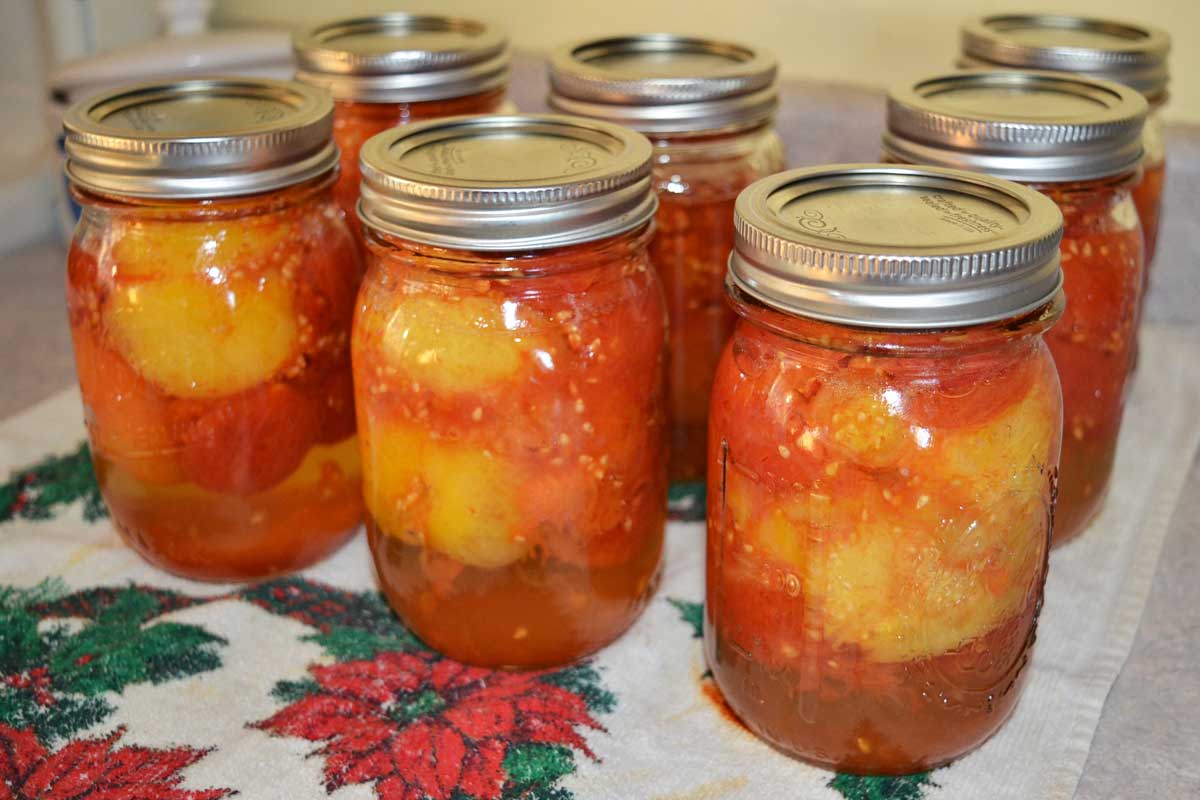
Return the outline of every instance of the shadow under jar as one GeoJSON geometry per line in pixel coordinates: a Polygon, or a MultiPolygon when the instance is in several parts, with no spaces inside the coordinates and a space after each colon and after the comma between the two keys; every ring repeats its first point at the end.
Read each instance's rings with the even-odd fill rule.
{"type": "Polygon", "coordinates": [[[664,284],[670,320],[669,340],[670,478],[674,481],[704,481],[711,378],[736,318],[723,297],[726,263],[733,241],[733,206],[738,193],[753,181],[783,169],[783,146],[772,125],[778,102],[775,58],[764,51],[728,42],[663,34],[646,34],[596,39],[564,47],[550,58],[550,106],[564,112],[625,125],[648,136],[654,145],[654,180],[659,199],[656,232],[650,246],[652,260],[664,284]]]}
{"type": "Polygon", "coordinates": [[[980,17],[964,25],[961,35],[962,54],[960,66],[977,66],[1001,69],[1029,69],[1067,72],[1118,82],[1141,93],[1151,106],[1143,131],[1144,162],[1142,175],[1131,191],[1144,230],[1146,271],[1143,284],[1147,286],[1157,242],[1165,175],[1165,146],[1160,112],[1168,100],[1168,56],[1171,42],[1168,32],[1148,25],[1098,18],[1053,14],[1003,14],[980,17]]]}
{"type": "Polygon", "coordinates": [[[1032,644],[1045,580],[1061,422],[1060,385],[1043,335],[1061,314],[1060,213],[1046,197],[1012,183],[966,172],[881,165],[847,165],[795,170],[760,180],[739,196],[728,293],[740,318],[716,372],[709,442],[706,653],[713,675],[730,706],[755,733],[789,754],[826,768],[865,774],[901,774],[935,768],[975,748],[1002,725],[1014,707],[1032,644]]]}
{"type": "Polygon", "coordinates": [[[1144,265],[1142,232],[1130,192],[1140,175],[1142,124],[1148,106],[1137,92],[1112,82],[1056,73],[970,71],[944,74],[894,88],[889,94],[884,157],[898,162],[970,169],[1017,181],[1037,189],[1055,201],[1064,216],[1062,259],[1066,305],[1062,321],[1046,336],[1060,374],[1064,403],[1064,432],[1053,542],[1060,544],[1081,533],[1100,510],[1108,490],[1124,408],[1127,382],[1135,359],[1144,265]]]}
{"type": "Polygon", "coordinates": [[[350,326],[362,268],[356,246],[330,193],[338,156],[330,138],[332,105],[321,93],[300,84],[252,79],[222,79],[139,85],[97,96],[72,108],[65,117],[68,178],[83,212],[68,257],[67,299],[77,370],[97,478],[116,527],[128,544],[154,565],[190,578],[209,580],[256,579],[309,566],[352,535],[362,511],[349,350],[350,326]]]}
{"type": "Polygon", "coordinates": [[[360,183],[359,152],[363,143],[373,136],[396,126],[459,115],[493,113],[503,109],[509,73],[508,39],[492,26],[477,20],[444,16],[389,13],[327,22],[296,36],[292,45],[298,65],[296,80],[328,91],[334,99],[333,135],[340,152],[340,173],[333,192],[356,235],[361,233],[357,210],[360,183]]]}
{"type": "Polygon", "coordinates": [[[611,642],[633,622],[656,587],[664,533],[666,489],[664,369],[666,319],[661,287],[646,252],[656,203],[650,184],[650,144],[640,135],[614,125],[566,117],[533,115],[462,118],[385,132],[362,148],[364,222],[369,266],[355,321],[353,357],[371,551],[384,592],[397,613],[428,645],[461,662],[498,667],[537,668],[572,662],[611,642]]]}

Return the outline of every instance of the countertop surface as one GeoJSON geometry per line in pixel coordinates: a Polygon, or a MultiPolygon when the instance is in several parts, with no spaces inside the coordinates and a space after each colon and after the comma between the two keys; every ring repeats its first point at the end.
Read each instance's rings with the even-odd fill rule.
{"type": "MultiPolygon", "coordinates": [[[[1173,518],[1132,652],[1108,698],[1077,793],[1079,800],[1200,798],[1200,643],[1200,459],[1191,465],[1186,488],[1173,518]]],[[[45,242],[17,252],[0,255],[0,395],[0,419],[8,416],[73,384],[74,374],[63,297],[65,247],[57,242],[45,242]]],[[[1161,241],[1146,309],[1149,321],[1200,327],[1200,273],[1196,272],[1195,256],[1200,240],[1200,127],[1168,127],[1168,178],[1161,241]]],[[[778,125],[793,166],[839,161],[875,161],[884,100],[880,94],[856,89],[795,83],[786,86],[778,125]]],[[[517,60],[512,97],[521,110],[541,109],[543,89],[539,65],[531,59],[517,60]]]]}

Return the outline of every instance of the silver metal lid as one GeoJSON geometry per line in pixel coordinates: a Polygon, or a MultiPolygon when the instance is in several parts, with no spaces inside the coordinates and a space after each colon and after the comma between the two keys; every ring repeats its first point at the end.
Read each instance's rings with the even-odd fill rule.
{"type": "Polygon", "coordinates": [[[72,182],[88,190],[121,196],[167,198],[213,198],[262,192],[301,182],[335,168],[339,154],[332,141],[332,101],[320,91],[294,82],[255,78],[206,78],[132,85],[97,95],[73,105],[64,116],[66,172],[72,182]]]}
{"type": "Polygon", "coordinates": [[[362,182],[359,216],[369,228],[432,245],[469,250],[538,250],[601,239],[632,229],[651,220],[658,204],[650,180],[651,144],[632,130],[601,121],[545,114],[455,117],[388,130],[369,139],[360,150],[362,182]]]}
{"type": "Polygon", "coordinates": [[[508,81],[509,57],[506,37],[490,25],[475,20],[442,16],[391,13],[325,23],[296,37],[293,44],[298,64],[296,79],[327,90],[336,99],[363,102],[388,103],[442,100],[480,93],[504,86],[508,81]]]}
{"type": "Polygon", "coordinates": [[[1122,83],[1152,98],[1163,94],[1168,82],[1167,58],[1170,48],[1170,38],[1166,31],[1146,25],[1087,17],[1050,14],[1002,14],[979,17],[965,24],[961,30],[962,66],[985,66],[1074,72],[1122,83]]]}
{"type": "Polygon", "coordinates": [[[785,312],[850,325],[890,329],[956,328],[1014,317],[1052,301],[1062,284],[1058,249],[1064,221],[1055,203],[1039,192],[991,176],[945,169],[876,164],[847,164],[792,170],[757,180],[739,195],[735,209],[736,240],[729,262],[728,281],[759,301],[785,312]]]}
{"type": "Polygon", "coordinates": [[[1061,73],[974,70],[942,74],[892,88],[887,99],[887,130],[883,136],[883,151],[903,162],[976,170],[1021,182],[1059,182],[1089,180],[1134,170],[1142,158],[1141,130],[1149,105],[1138,92],[1116,83],[1061,73]]]}
{"type": "Polygon", "coordinates": [[[752,126],[772,118],[778,106],[777,65],[773,56],[762,50],[728,42],[666,34],[643,34],[588,40],[556,50],[549,59],[550,107],[564,112],[622,124],[647,133],[687,133],[752,126]]]}

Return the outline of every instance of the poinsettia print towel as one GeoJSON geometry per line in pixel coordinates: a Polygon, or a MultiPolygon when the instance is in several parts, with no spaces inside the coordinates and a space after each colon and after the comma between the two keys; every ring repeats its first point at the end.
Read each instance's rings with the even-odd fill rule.
{"type": "Polygon", "coordinates": [[[723,703],[702,656],[703,524],[694,520],[703,503],[695,487],[675,487],[671,500],[678,520],[670,526],[662,586],[641,620],[616,644],[584,663],[544,672],[508,673],[463,666],[428,649],[399,623],[377,591],[361,537],[304,574],[251,585],[214,586],[175,579],[142,563],[113,533],[91,471],[75,392],[61,394],[0,427],[0,799],[213,800],[223,797],[370,800],[595,800],[795,797],[818,800],[1069,799],[1078,780],[1105,696],[1131,645],[1169,517],[1200,437],[1200,422],[1189,405],[1200,392],[1200,369],[1189,356],[1200,342],[1149,329],[1121,443],[1113,494],[1102,516],[1084,537],[1053,554],[1045,607],[1026,691],[1012,720],[984,747],[947,768],[900,778],[866,778],[809,768],[770,749],[744,729],[723,703]]]}

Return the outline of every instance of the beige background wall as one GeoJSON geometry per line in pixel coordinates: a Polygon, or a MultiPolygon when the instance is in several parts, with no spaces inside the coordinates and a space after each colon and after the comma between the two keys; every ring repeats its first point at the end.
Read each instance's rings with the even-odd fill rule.
{"type": "Polygon", "coordinates": [[[772,48],[780,60],[785,76],[824,82],[843,82],[882,87],[898,79],[947,68],[956,54],[960,20],[973,14],[1034,8],[1142,21],[1168,29],[1174,40],[1170,64],[1173,78],[1168,119],[1200,123],[1200,0],[1052,0],[1048,4],[1027,0],[694,0],[690,2],[656,2],[652,0],[416,0],[409,2],[374,0],[216,0],[213,22],[219,25],[263,23],[294,26],[357,13],[392,9],[434,11],[479,17],[505,27],[516,47],[539,52],[580,37],[621,32],[660,30],[727,37],[772,48]]]}

